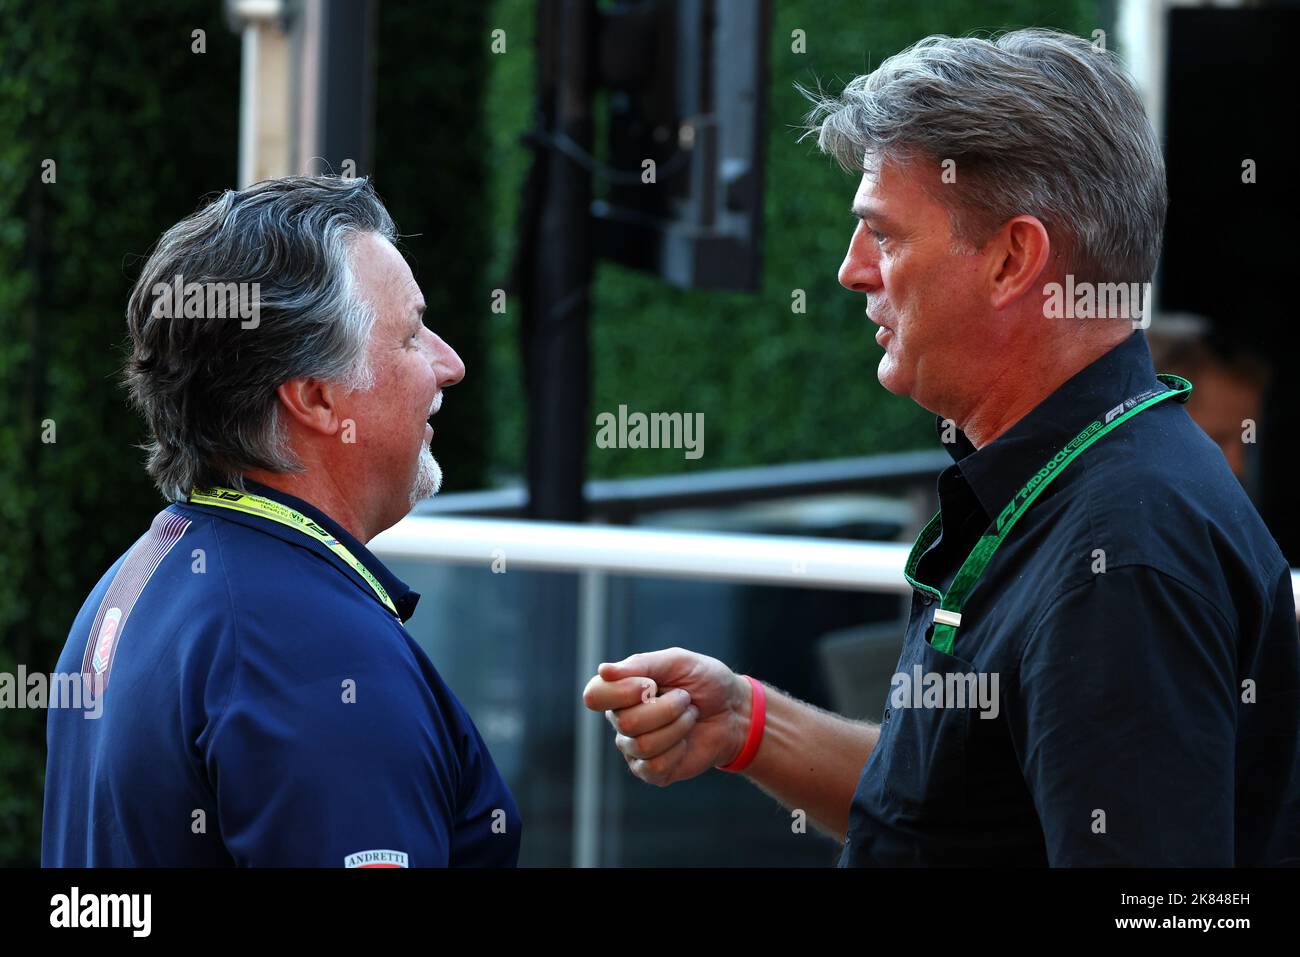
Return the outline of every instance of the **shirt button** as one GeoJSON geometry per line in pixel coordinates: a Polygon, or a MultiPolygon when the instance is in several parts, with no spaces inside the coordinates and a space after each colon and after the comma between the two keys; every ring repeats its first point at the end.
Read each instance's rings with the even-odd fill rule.
{"type": "Polygon", "coordinates": [[[933,597],[928,593],[922,593],[921,598],[923,605],[928,606],[933,603],[933,597]]]}

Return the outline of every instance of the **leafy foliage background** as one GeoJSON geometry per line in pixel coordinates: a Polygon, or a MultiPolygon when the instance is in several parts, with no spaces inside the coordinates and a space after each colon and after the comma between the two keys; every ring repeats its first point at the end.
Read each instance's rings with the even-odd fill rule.
{"type": "MultiPolygon", "coordinates": [[[[123,309],[138,267],[161,232],[197,207],[206,195],[235,185],[239,104],[239,45],[217,0],[0,0],[0,672],[52,671],[79,605],[105,570],[143,532],[162,501],[142,470],[141,429],[116,381],[125,355],[123,309]],[[206,31],[206,54],[190,51],[194,29],[206,31]],[[57,182],[40,181],[45,159],[57,162],[57,182]],[[56,441],[41,441],[50,420],[56,441]]],[[[1110,3],[1033,0],[775,0],[771,40],[766,183],[766,272],[757,295],[679,291],[641,274],[602,263],[593,289],[594,413],[625,403],[636,409],[705,413],[705,457],[686,461],[678,451],[599,450],[590,450],[592,477],[711,469],[853,455],[921,446],[932,441],[929,415],[881,390],[875,378],[876,348],[861,298],[840,289],[834,278],[852,229],[848,209],[855,183],[796,135],[805,108],[793,81],[841,83],[926,34],[1050,24],[1088,36],[1110,3]],[[807,314],[790,312],[792,290],[806,290],[807,314]],[[807,32],[807,53],[790,51],[794,28],[807,32]]],[[[381,1],[374,177],[406,239],[403,244],[430,305],[429,321],[465,358],[469,375],[450,395],[438,442],[450,489],[479,487],[520,474],[526,408],[518,377],[517,310],[490,312],[490,290],[505,285],[528,153],[518,145],[532,113],[534,4],[531,0],[381,1]],[[507,54],[489,54],[489,32],[507,30],[507,54]]],[[[45,752],[43,711],[0,709],[0,864],[38,864],[45,752]]]]}

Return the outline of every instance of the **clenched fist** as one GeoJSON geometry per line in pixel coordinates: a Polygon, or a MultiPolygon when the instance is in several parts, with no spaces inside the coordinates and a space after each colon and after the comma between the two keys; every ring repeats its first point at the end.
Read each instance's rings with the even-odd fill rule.
{"type": "Polygon", "coordinates": [[[615,743],[634,775],[649,783],[664,787],[733,761],[741,751],[748,731],[752,690],[749,682],[717,659],[678,648],[631,655],[619,663],[602,663],[582,694],[586,708],[603,712],[616,730],[615,743]]]}

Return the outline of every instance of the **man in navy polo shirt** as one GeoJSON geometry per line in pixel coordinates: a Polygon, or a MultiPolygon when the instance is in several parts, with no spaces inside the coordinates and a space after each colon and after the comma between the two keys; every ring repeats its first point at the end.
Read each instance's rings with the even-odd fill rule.
{"type": "Polygon", "coordinates": [[[460,381],[465,369],[454,351],[423,324],[424,297],[394,244],[394,224],[366,180],[294,177],[230,192],[165,233],[137,281],[127,312],[133,351],[126,374],[131,395],[150,428],[148,470],[170,504],[94,588],[73,624],[57,671],[81,676],[100,704],[98,718],[61,708],[50,711],[42,860],[46,866],[289,866],[382,867],[515,865],[522,835],[518,810],[470,717],[404,627],[420,598],[371,555],[364,544],[440,487],[441,472],[428,447],[444,389],[460,381]]]}
{"type": "Polygon", "coordinates": [[[838,278],[864,297],[884,353],[877,374],[882,385],[936,413],[939,437],[955,461],[938,478],[939,513],[919,536],[905,571],[913,591],[902,651],[881,725],[833,716],[735,673],[718,660],[676,648],[602,665],[584,693],[587,707],[605,711],[631,771],[661,786],[719,767],[738,772],[842,841],[841,865],[1300,865],[1300,647],[1289,567],[1219,450],[1185,413],[1186,381],[1155,375],[1143,332],[1166,208],[1163,158],[1134,88],[1108,53],[1062,33],[1025,29],[994,39],[931,37],[892,58],[813,110],[821,147],[864,173],[851,211],[858,221],[838,278]]]}

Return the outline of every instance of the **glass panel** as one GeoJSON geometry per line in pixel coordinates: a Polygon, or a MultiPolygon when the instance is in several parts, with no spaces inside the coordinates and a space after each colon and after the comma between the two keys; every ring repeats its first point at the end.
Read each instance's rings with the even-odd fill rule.
{"type": "MultiPolygon", "coordinates": [[[[791,814],[740,777],[717,772],[661,789],[633,778],[613,744],[613,731],[601,716],[582,709],[580,695],[589,673],[578,674],[578,575],[510,568],[507,554],[504,574],[486,568],[391,560],[391,568],[422,594],[421,607],[407,626],[470,713],[519,803],[525,826],[521,865],[573,864],[575,789],[575,722],[599,722],[597,863],[607,866],[828,866],[837,857],[837,843],[814,832],[793,833],[791,814]]],[[[615,661],[633,652],[679,645],[717,658],[813,704],[854,717],[879,720],[903,636],[902,601],[898,595],[750,585],[713,581],[607,577],[602,658],[615,661]]]]}

